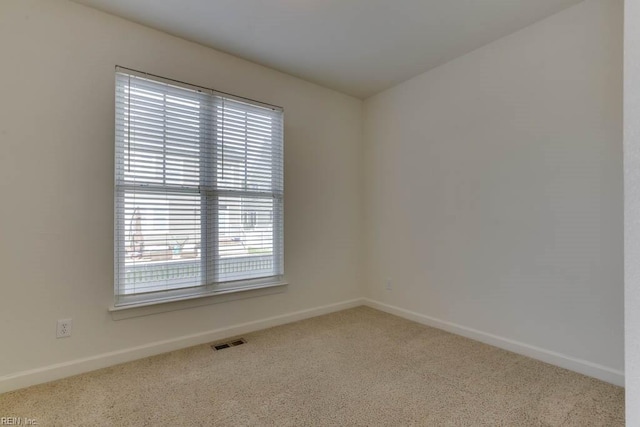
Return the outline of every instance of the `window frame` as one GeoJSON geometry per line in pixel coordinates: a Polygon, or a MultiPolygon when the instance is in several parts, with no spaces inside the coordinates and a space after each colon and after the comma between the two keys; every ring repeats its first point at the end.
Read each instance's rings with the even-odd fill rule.
{"type": "MultiPolygon", "coordinates": [[[[115,108],[116,112],[114,206],[114,301],[112,311],[135,307],[146,306],[165,303],[279,286],[284,285],[284,198],[284,112],[281,107],[146,73],[124,67],[116,66],[116,81],[118,73],[202,93],[202,102],[209,102],[204,114],[214,112],[213,116],[198,122],[201,129],[199,147],[210,151],[206,155],[200,154],[199,159],[205,163],[205,172],[199,171],[199,184],[197,188],[185,186],[181,188],[174,187],[125,184],[119,168],[124,166],[118,158],[119,153],[118,126],[123,126],[124,115],[119,116],[117,100],[115,108]],[[126,255],[126,233],[125,204],[123,200],[127,191],[134,191],[138,194],[169,194],[198,194],[200,198],[200,271],[204,282],[189,286],[157,291],[125,294],[122,290],[125,285],[126,255]],[[272,185],[269,191],[255,191],[244,189],[217,189],[216,155],[215,150],[219,149],[215,128],[219,118],[217,110],[221,101],[224,109],[224,99],[240,102],[255,107],[271,109],[279,115],[277,137],[279,158],[273,158],[275,151],[271,151],[272,185]],[[224,196],[237,198],[241,205],[244,198],[273,200],[270,214],[272,235],[272,269],[279,274],[269,276],[220,281],[215,263],[220,260],[219,249],[219,226],[220,220],[219,199],[224,196]]],[[[116,99],[119,86],[116,82],[116,99]]],[[[246,115],[251,110],[247,106],[246,115]]],[[[245,150],[249,149],[247,141],[245,150]]]]}

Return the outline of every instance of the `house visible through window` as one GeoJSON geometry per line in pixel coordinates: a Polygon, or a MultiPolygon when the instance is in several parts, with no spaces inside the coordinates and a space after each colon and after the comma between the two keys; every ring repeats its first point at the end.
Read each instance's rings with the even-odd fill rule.
{"type": "Polygon", "coordinates": [[[115,282],[116,306],[267,286],[282,281],[283,271],[283,109],[119,68],[116,73],[115,243],[115,282]]]}

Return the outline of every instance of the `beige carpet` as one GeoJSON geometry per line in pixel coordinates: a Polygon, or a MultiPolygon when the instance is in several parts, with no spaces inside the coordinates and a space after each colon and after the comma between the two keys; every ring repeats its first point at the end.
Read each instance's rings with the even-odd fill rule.
{"type": "Polygon", "coordinates": [[[364,307],[352,309],[246,335],[247,344],[215,352],[206,344],[0,395],[0,416],[34,417],[40,426],[126,426],[130,425],[207,426],[328,426],[405,426],[615,426],[624,425],[624,390],[618,387],[483,344],[364,307]]]}

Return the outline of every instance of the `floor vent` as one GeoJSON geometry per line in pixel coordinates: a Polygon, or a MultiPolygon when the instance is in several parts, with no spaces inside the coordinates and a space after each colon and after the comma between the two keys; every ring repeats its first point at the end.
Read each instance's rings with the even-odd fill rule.
{"type": "Polygon", "coordinates": [[[220,350],[232,347],[241,345],[246,343],[246,341],[244,338],[240,338],[232,341],[223,343],[215,344],[211,345],[211,348],[215,350],[220,350]]]}

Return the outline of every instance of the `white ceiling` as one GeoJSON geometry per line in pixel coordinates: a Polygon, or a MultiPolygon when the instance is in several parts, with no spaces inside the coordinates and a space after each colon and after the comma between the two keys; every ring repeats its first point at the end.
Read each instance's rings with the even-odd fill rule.
{"type": "Polygon", "coordinates": [[[360,98],[365,98],[553,14],[583,0],[160,0],[73,0],[133,21],[176,35],[360,98]]]}

